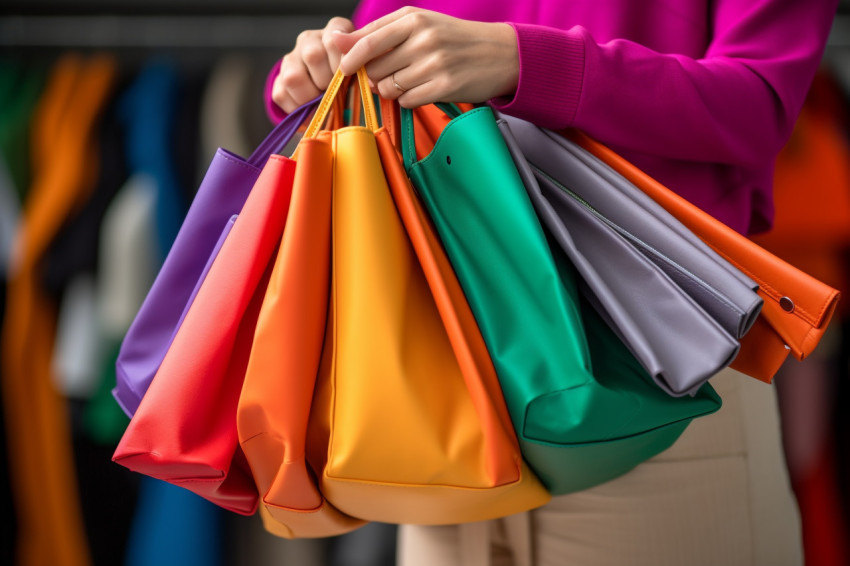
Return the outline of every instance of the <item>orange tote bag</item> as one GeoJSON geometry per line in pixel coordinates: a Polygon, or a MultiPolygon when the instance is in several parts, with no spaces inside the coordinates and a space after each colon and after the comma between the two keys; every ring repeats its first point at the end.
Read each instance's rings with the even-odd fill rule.
{"type": "Polygon", "coordinates": [[[311,405],[323,344],[327,314],[330,267],[331,193],[334,156],[330,131],[316,134],[312,131],[303,137],[296,150],[297,161],[289,214],[259,315],[236,416],[240,444],[252,471],[261,499],[261,515],[266,531],[287,538],[320,537],[338,535],[360,527],[364,522],[341,513],[324,499],[307,458],[308,426],[311,405]]]}
{"type": "Polygon", "coordinates": [[[834,313],[839,297],[839,292],[767,251],[753,241],[735,231],[664,186],[608,148],[579,131],[572,130],[564,134],[595,155],[650,196],[722,256],[760,285],[758,292],[764,300],[763,309],[750,330],[741,340],[740,352],[730,367],[750,376],[769,383],[790,352],[796,359],[801,360],[813,351],[822,337],[834,313]]]}
{"type": "Polygon", "coordinates": [[[507,515],[542,505],[550,497],[523,462],[491,361],[445,255],[438,263],[429,263],[427,255],[443,253],[432,230],[430,240],[416,236],[412,225],[425,218],[395,199],[404,191],[413,194],[387,129],[378,130],[371,95],[361,90],[366,127],[342,129],[334,133],[335,149],[332,230],[331,294],[325,344],[311,421],[314,430],[327,435],[327,445],[318,466],[322,471],[319,485],[328,500],[345,513],[369,520],[393,523],[441,524],[473,521],[507,515]],[[473,351],[484,355],[469,359],[473,351]]]}
{"type": "MultiPolygon", "coordinates": [[[[240,438],[263,495],[264,508],[294,536],[321,536],[304,528],[304,516],[324,502],[348,517],[390,523],[446,524],[480,520],[516,513],[542,505],[551,497],[524,464],[490,358],[455,276],[432,229],[416,201],[388,131],[379,127],[363,70],[358,74],[365,125],[319,132],[323,113],[338,94],[341,75],[336,76],[304,137],[328,144],[332,151],[330,217],[319,221],[312,217],[313,239],[328,238],[312,245],[320,250],[309,256],[286,255],[283,242],[261,313],[239,409],[240,438]],[[308,399],[309,387],[314,386],[306,433],[302,430],[304,409],[291,407],[308,399]],[[315,313],[326,306],[326,325],[315,325],[315,313]],[[317,485],[311,484],[305,466],[316,472],[317,485]],[[310,293],[303,290],[305,276],[312,280],[310,293]]],[[[302,162],[300,146],[295,159],[302,162]]]]}

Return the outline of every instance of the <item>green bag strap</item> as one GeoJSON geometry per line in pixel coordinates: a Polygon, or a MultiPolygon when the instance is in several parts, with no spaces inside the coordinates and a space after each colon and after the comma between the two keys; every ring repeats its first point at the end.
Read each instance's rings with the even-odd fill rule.
{"type": "MultiPolygon", "coordinates": [[[[404,165],[407,171],[417,161],[415,147],[415,133],[413,113],[412,109],[401,107],[400,111],[402,132],[401,139],[401,147],[404,165]]],[[[433,104],[439,108],[451,118],[455,118],[461,115],[463,112],[456,104],[452,103],[437,102],[433,104]]]]}

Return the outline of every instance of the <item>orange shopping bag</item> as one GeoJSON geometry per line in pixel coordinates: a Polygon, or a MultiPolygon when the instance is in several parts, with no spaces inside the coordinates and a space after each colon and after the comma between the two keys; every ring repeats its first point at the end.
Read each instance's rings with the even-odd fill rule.
{"type": "Polygon", "coordinates": [[[262,308],[239,408],[239,434],[269,515],[283,524],[289,536],[319,536],[321,532],[306,530],[304,521],[322,502],[321,496],[347,517],[391,523],[441,524],[480,520],[515,513],[542,505],[551,497],[524,464],[487,350],[441,246],[416,200],[387,130],[379,127],[363,70],[358,74],[366,126],[352,126],[320,133],[322,114],[338,94],[341,75],[337,74],[304,137],[332,149],[331,218],[306,220],[301,246],[314,246],[313,255],[290,253],[284,240],[262,308]],[[302,407],[314,383],[305,438],[302,407]],[[328,300],[326,325],[315,323],[324,299],[328,300]],[[310,484],[304,468],[315,471],[318,485],[310,484]],[[308,242],[306,223],[312,223],[314,243],[308,242]]]}
{"type": "Polygon", "coordinates": [[[325,332],[330,276],[331,191],[334,157],[330,131],[303,136],[297,148],[297,164],[289,215],[259,316],[236,415],[240,443],[252,471],[262,502],[260,509],[265,529],[284,538],[322,537],[341,534],[363,525],[364,521],[345,516],[325,500],[316,483],[313,469],[307,460],[308,422],[325,332]]]}
{"type": "Polygon", "coordinates": [[[762,311],[750,330],[741,340],[740,352],[730,367],[759,380],[770,382],[790,351],[799,361],[811,353],[822,337],[834,313],[839,297],[839,292],[769,252],[748,238],[735,231],[664,186],[608,148],[579,131],[572,130],[564,134],[602,160],[650,196],[722,256],[759,284],[758,292],[764,300],[762,311]]]}

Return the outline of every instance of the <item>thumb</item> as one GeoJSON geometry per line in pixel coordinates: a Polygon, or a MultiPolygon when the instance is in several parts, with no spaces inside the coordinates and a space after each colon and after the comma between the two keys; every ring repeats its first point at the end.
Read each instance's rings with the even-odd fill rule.
{"type": "Polygon", "coordinates": [[[359,39],[356,34],[344,32],[340,30],[334,30],[332,34],[332,40],[339,51],[343,54],[347,53],[359,39]]]}

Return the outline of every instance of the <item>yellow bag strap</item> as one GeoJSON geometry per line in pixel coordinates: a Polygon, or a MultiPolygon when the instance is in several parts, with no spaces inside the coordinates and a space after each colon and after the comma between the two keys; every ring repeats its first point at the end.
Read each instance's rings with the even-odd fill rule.
{"type": "MultiPolygon", "coordinates": [[[[342,84],[345,77],[340,70],[337,70],[304,134],[302,139],[311,139],[317,135],[334,101],[338,95],[342,84]]],[[[369,86],[365,68],[360,68],[357,73],[357,80],[359,85],[366,127],[373,132],[379,128],[374,103],[369,86]]]]}

